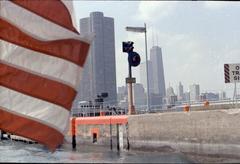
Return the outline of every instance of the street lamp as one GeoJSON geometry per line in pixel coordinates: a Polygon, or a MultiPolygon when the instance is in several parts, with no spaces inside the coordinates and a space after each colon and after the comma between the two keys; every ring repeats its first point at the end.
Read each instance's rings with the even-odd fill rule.
{"type": "Polygon", "coordinates": [[[145,47],[146,63],[146,67],[147,83],[147,108],[148,112],[150,111],[150,107],[149,96],[149,83],[148,68],[148,63],[147,48],[147,36],[146,23],[144,23],[144,27],[126,27],[126,31],[137,32],[141,33],[145,33],[145,47]]]}

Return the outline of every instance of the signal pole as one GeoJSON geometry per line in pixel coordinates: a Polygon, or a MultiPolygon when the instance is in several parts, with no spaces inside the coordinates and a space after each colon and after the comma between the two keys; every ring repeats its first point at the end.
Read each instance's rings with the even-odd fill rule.
{"type": "Polygon", "coordinates": [[[134,43],[130,41],[126,42],[123,42],[122,44],[123,52],[124,52],[128,53],[128,57],[129,71],[129,75],[126,79],[126,82],[128,86],[128,113],[129,115],[134,114],[136,114],[135,108],[133,104],[133,93],[132,84],[136,82],[136,79],[132,77],[132,69],[131,71],[132,66],[136,67],[137,66],[140,64],[141,59],[138,53],[134,52],[133,49],[134,49],[133,45],[134,43]]]}
{"type": "Polygon", "coordinates": [[[146,63],[146,70],[147,82],[146,80],[147,84],[147,111],[150,112],[150,99],[149,86],[149,82],[148,67],[148,62],[147,47],[147,30],[146,23],[144,23],[144,27],[126,27],[127,32],[128,31],[141,33],[145,33],[145,47],[146,63]]]}
{"type": "Polygon", "coordinates": [[[135,107],[133,104],[133,88],[132,90],[133,85],[131,84],[135,83],[135,78],[132,78],[132,73],[131,66],[129,63],[129,76],[130,77],[126,78],[126,82],[128,86],[128,103],[129,101],[128,106],[128,113],[129,115],[136,114],[135,107]]]}

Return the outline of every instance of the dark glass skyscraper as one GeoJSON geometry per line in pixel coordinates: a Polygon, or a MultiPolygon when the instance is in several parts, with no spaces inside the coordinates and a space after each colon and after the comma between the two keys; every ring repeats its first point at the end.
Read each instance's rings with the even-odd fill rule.
{"type": "MultiPolygon", "coordinates": [[[[161,105],[163,101],[163,99],[166,95],[165,83],[164,72],[163,62],[162,57],[162,53],[161,48],[157,46],[153,46],[150,51],[150,60],[148,61],[148,65],[149,83],[149,87],[150,99],[151,105],[161,105]]],[[[146,91],[146,63],[142,63],[140,66],[140,81],[143,85],[146,91]]]]}
{"type": "Polygon", "coordinates": [[[94,102],[98,95],[104,92],[108,92],[108,97],[104,99],[105,104],[115,105],[117,102],[116,79],[116,73],[115,52],[115,48],[114,25],[114,18],[104,17],[102,12],[92,12],[89,17],[80,19],[80,33],[83,34],[94,33],[95,37],[90,49],[89,55],[85,64],[83,72],[81,84],[79,89],[79,93],[76,99],[79,101],[90,101],[94,102]]]}
{"type": "Polygon", "coordinates": [[[153,89],[154,87],[153,91],[155,94],[159,94],[162,97],[164,97],[166,94],[165,84],[164,71],[162,56],[162,53],[161,48],[157,46],[153,46],[150,51],[150,60],[152,63],[152,71],[153,89]]]}

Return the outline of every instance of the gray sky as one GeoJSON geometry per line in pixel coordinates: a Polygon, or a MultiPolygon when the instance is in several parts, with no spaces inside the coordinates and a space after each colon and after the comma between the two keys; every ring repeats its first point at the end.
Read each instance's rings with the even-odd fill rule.
{"type": "MultiPolygon", "coordinates": [[[[74,1],[75,12],[78,20],[84,17],[89,17],[89,13],[95,11],[102,11],[106,17],[113,17],[115,22],[115,37],[116,59],[117,81],[117,86],[125,85],[125,79],[128,75],[127,53],[122,53],[122,41],[134,40],[134,51],[138,52],[141,56],[142,61],[145,61],[144,33],[134,33],[125,31],[125,26],[143,26],[146,21],[148,36],[148,59],[149,57],[149,49],[154,45],[159,45],[162,49],[166,88],[170,85],[175,89],[180,80],[184,86],[184,91],[188,90],[190,84],[196,83],[200,85],[201,92],[208,91],[217,92],[223,90],[227,91],[227,96],[232,96],[232,93],[234,84],[224,84],[223,63],[240,63],[240,22],[238,17],[240,16],[240,2],[226,2],[203,1],[199,2],[163,1],[74,1]]],[[[139,67],[133,68],[133,76],[137,78],[137,82],[139,82],[139,67]]]]}

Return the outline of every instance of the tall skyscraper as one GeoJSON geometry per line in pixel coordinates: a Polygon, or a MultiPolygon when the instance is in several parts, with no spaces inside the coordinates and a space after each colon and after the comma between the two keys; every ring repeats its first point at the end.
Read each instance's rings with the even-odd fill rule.
{"type": "Polygon", "coordinates": [[[135,83],[133,87],[134,103],[136,107],[140,107],[146,104],[146,95],[143,85],[139,83],[135,83]]]}
{"type": "MultiPolygon", "coordinates": [[[[152,102],[151,105],[153,105],[153,101],[150,100],[153,99],[158,99],[158,101],[154,101],[154,105],[161,105],[162,103],[163,98],[166,96],[165,81],[164,76],[164,71],[162,57],[162,52],[160,47],[158,46],[153,46],[150,51],[150,59],[148,62],[148,66],[149,84],[150,102],[152,102]]],[[[146,91],[147,86],[146,83],[147,80],[146,77],[146,64],[145,62],[140,65],[140,83],[142,83],[146,91]]]]}
{"type": "Polygon", "coordinates": [[[163,97],[166,95],[165,81],[164,74],[163,62],[162,57],[162,52],[160,47],[158,46],[153,46],[150,51],[150,60],[152,64],[152,68],[153,86],[153,91],[155,94],[159,94],[162,98],[163,97]]]}
{"type": "Polygon", "coordinates": [[[153,91],[153,94],[158,95],[159,99],[160,97],[160,103],[158,104],[162,104],[163,99],[166,95],[165,81],[164,76],[163,62],[162,57],[162,51],[160,47],[158,46],[153,46],[150,51],[150,60],[152,64],[152,73],[153,87],[149,87],[154,89],[150,90],[153,91]]]}
{"type": "Polygon", "coordinates": [[[98,95],[102,93],[107,92],[109,97],[103,99],[105,103],[115,105],[117,102],[116,79],[116,73],[115,52],[115,48],[114,25],[114,19],[109,17],[104,17],[103,12],[92,12],[89,17],[80,19],[80,33],[83,34],[94,33],[95,37],[90,49],[88,58],[85,64],[82,76],[82,81],[79,89],[79,93],[77,96],[77,101],[90,101],[94,102],[98,95]]]}
{"type": "Polygon", "coordinates": [[[199,101],[200,99],[199,95],[200,97],[200,88],[199,84],[194,84],[189,86],[191,87],[189,88],[190,90],[190,100],[193,101],[199,101]]]}
{"type": "Polygon", "coordinates": [[[182,101],[184,97],[183,93],[184,95],[183,84],[182,86],[181,82],[179,82],[178,89],[178,100],[181,101],[182,101]]]}
{"type": "MultiPolygon", "coordinates": [[[[147,88],[147,82],[146,67],[146,62],[142,62],[140,65],[140,82],[143,86],[146,92],[147,88]]],[[[153,79],[152,75],[153,77],[152,62],[150,61],[148,61],[148,67],[149,83],[149,93],[153,93],[154,92],[153,83],[154,82],[153,79]]]]}
{"type": "Polygon", "coordinates": [[[174,90],[170,85],[167,89],[166,98],[167,96],[167,104],[175,105],[173,104],[175,104],[177,100],[177,96],[175,95],[174,90]]]}

